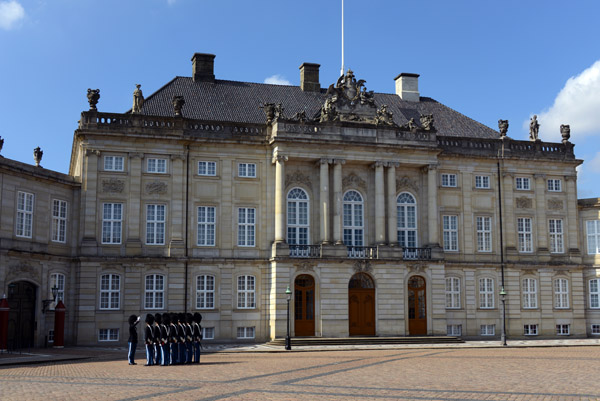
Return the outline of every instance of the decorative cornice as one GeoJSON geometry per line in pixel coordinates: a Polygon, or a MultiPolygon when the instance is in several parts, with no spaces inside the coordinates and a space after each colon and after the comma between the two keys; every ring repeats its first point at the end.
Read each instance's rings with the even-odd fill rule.
{"type": "Polygon", "coordinates": [[[321,165],[328,164],[333,164],[334,159],[330,158],[321,158],[315,163],[319,168],[321,165]]]}
{"type": "Polygon", "coordinates": [[[387,162],[383,161],[376,161],[369,167],[374,168],[381,167],[385,167],[387,166],[387,162]]]}
{"type": "Polygon", "coordinates": [[[87,156],[94,155],[99,157],[101,154],[102,153],[98,150],[92,149],[87,148],[89,149],[85,149],[85,156],[87,156]]]}

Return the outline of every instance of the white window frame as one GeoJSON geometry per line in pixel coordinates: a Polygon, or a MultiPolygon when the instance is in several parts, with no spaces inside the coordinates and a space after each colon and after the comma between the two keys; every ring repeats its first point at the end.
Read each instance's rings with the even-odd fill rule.
{"type": "Polygon", "coordinates": [[[443,223],[443,243],[444,251],[456,252],[459,250],[458,243],[458,216],[454,215],[444,215],[442,219],[443,223]]]}
{"type": "Polygon", "coordinates": [[[447,336],[454,336],[458,337],[462,336],[462,325],[460,324],[448,324],[447,327],[447,336]]]}
{"type": "Polygon", "coordinates": [[[475,188],[478,189],[490,189],[491,187],[491,183],[490,176],[484,175],[476,175],[475,178],[475,188]]]}
{"type": "Polygon", "coordinates": [[[123,203],[102,203],[102,236],[101,234],[102,244],[120,244],[122,237],[123,203]]]}
{"type": "Polygon", "coordinates": [[[306,245],[310,244],[310,200],[308,194],[304,189],[297,187],[290,189],[287,195],[287,242],[291,245],[306,245]]]}
{"type": "Polygon", "coordinates": [[[600,278],[596,278],[594,279],[590,279],[588,283],[589,293],[589,309],[600,309],[600,278]]]}
{"type": "Polygon", "coordinates": [[[562,192],[562,180],[560,179],[548,179],[547,182],[547,190],[551,192],[562,192]]]}
{"type": "Polygon", "coordinates": [[[538,334],[538,324],[526,324],[522,327],[524,327],[524,335],[527,336],[537,336],[538,334]]]}
{"type": "Polygon", "coordinates": [[[216,176],[216,162],[214,161],[198,161],[198,175],[201,176],[216,176]]]}
{"type": "Polygon", "coordinates": [[[165,287],[166,279],[165,275],[159,274],[147,274],[144,279],[145,286],[144,303],[144,309],[149,310],[161,310],[165,308],[165,287]]]}
{"type": "Polygon", "coordinates": [[[480,335],[483,336],[494,336],[495,334],[495,324],[483,324],[481,325],[480,326],[480,335]]]}
{"type": "Polygon", "coordinates": [[[113,171],[120,172],[124,171],[124,157],[122,156],[104,156],[104,161],[103,165],[104,167],[104,171],[113,171]]]}
{"type": "Polygon", "coordinates": [[[18,191],[17,196],[17,208],[15,234],[17,237],[32,238],[34,206],[35,198],[33,193],[18,191]]]}
{"type": "Polygon", "coordinates": [[[346,246],[364,246],[364,199],[361,193],[355,190],[347,190],[343,197],[343,241],[346,246]]]}
{"type": "Polygon", "coordinates": [[[212,340],[214,339],[215,329],[214,327],[202,327],[202,339],[205,340],[212,340]]]}
{"type": "Polygon", "coordinates": [[[53,199],[52,216],[52,242],[65,243],[66,241],[67,219],[67,211],[68,205],[66,201],[55,199],[53,199]]]}
{"type": "Polygon", "coordinates": [[[515,180],[515,184],[516,190],[528,191],[531,190],[531,179],[528,177],[516,177],[515,180]]]}
{"type": "Polygon", "coordinates": [[[537,279],[527,277],[522,279],[522,295],[523,309],[538,309],[537,296],[537,279]]]}
{"type": "Polygon", "coordinates": [[[99,308],[101,310],[120,310],[120,297],[121,293],[120,290],[121,276],[117,274],[111,273],[107,273],[100,276],[100,285],[99,308]],[[105,276],[108,280],[104,281],[105,276]]]}
{"type": "Polygon", "coordinates": [[[563,219],[548,219],[549,234],[550,248],[550,253],[564,253],[564,244],[563,219]]]}
{"type": "Polygon", "coordinates": [[[600,254],[600,220],[587,220],[586,225],[587,251],[589,255],[596,254],[600,254]]]}
{"type": "Polygon", "coordinates": [[[66,278],[64,274],[60,273],[50,273],[49,287],[48,292],[49,290],[49,296],[51,299],[52,295],[51,289],[55,286],[57,287],[57,293],[55,301],[50,305],[49,310],[53,310],[58,302],[61,301],[65,302],[64,296],[65,294],[65,288],[66,278]]]}
{"type": "Polygon", "coordinates": [[[521,217],[517,219],[518,246],[519,252],[524,253],[533,253],[533,219],[526,217],[521,217]]]}
{"type": "Polygon", "coordinates": [[[252,275],[241,275],[237,277],[237,309],[256,309],[256,277],[252,275]]]}
{"type": "Polygon", "coordinates": [[[569,280],[565,278],[556,278],[553,280],[554,300],[554,309],[569,309],[569,280]]]}
{"type": "Polygon", "coordinates": [[[254,339],[255,337],[255,328],[256,327],[253,326],[249,327],[237,327],[237,339],[254,339]]]}
{"type": "Polygon", "coordinates": [[[257,176],[257,167],[256,163],[238,163],[238,177],[245,178],[256,178],[257,176]]]}
{"type": "Polygon", "coordinates": [[[446,309],[461,309],[461,282],[459,277],[449,276],[451,277],[446,277],[446,281],[445,285],[446,289],[446,309]]]}
{"type": "Polygon", "coordinates": [[[212,275],[199,275],[196,279],[196,309],[203,310],[209,310],[215,308],[215,277],[212,275]]]}
{"type": "Polygon", "coordinates": [[[492,221],[491,217],[487,216],[476,216],[476,228],[477,250],[479,252],[492,252],[492,221]]]}
{"type": "Polygon", "coordinates": [[[479,309],[494,309],[495,305],[495,298],[494,279],[490,277],[480,277],[479,280],[479,309]]]}
{"type": "Polygon", "coordinates": [[[104,328],[98,330],[98,341],[101,342],[108,342],[119,341],[119,333],[121,331],[117,328],[104,328]]]}
{"type": "Polygon", "coordinates": [[[146,171],[147,173],[158,174],[167,174],[168,170],[167,158],[148,158],[147,161],[147,167],[146,171]]]}
{"type": "Polygon", "coordinates": [[[48,335],[47,339],[48,343],[53,343],[54,341],[54,336],[55,332],[54,329],[50,329],[49,331],[48,329],[48,335]]]}
{"type": "Polygon", "coordinates": [[[441,186],[444,187],[450,187],[454,188],[457,187],[457,175],[453,173],[442,173],[441,176],[441,186]]]}
{"type": "Polygon", "coordinates": [[[600,335],[600,324],[591,324],[591,334],[594,335],[600,335]]]}
{"type": "Polygon", "coordinates": [[[400,247],[418,247],[418,215],[417,202],[415,196],[408,192],[403,192],[398,195],[396,200],[397,206],[397,236],[400,247]]]}
{"type": "Polygon", "coordinates": [[[197,206],[197,246],[215,246],[216,242],[216,207],[212,206],[197,206]]]}
{"type": "Polygon", "coordinates": [[[165,245],[166,218],[166,205],[162,204],[148,204],[146,208],[146,245],[165,245]]]}
{"type": "Polygon", "coordinates": [[[561,335],[566,336],[570,335],[570,324],[556,324],[556,335],[561,335]]]}
{"type": "Polygon", "coordinates": [[[252,208],[240,207],[238,210],[238,239],[237,244],[241,247],[255,247],[256,241],[255,231],[256,217],[256,208],[252,208]]]}

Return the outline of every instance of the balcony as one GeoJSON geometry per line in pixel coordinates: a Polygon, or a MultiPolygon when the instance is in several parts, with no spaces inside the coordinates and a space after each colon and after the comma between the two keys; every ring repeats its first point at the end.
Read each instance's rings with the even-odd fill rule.
{"type": "Polygon", "coordinates": [[[381,260],[403,260],[407,261],[428,260],[432,260],[432,249],[428,247],[419,248],[415,247],[404,247],[383,245],[375,246],[351,246],[328,244],[306,245],[286,244],[282,244],[275,249],[275,256],[279,255],[284,257],[297,258],[329,259],[334,258],[364,259],[381,260]]]}
{"type": "Polygon", "coordinates": [[[321,258],[321,245],[289,245],[289,256],[292,258],[321,258]]]}
{"type": "Polygon", "coordinates": [[[370,247],[366,246],[347,246],[347,254],[348,258],[359,259],[378,259],[378,248],[375,246],[370,247]]]}
{"type": "Polygon", "coordinates": [[[406,247],[402,247],[402,254],[403,260],[431,260],[431,248],[426,248],[406,247]]]}

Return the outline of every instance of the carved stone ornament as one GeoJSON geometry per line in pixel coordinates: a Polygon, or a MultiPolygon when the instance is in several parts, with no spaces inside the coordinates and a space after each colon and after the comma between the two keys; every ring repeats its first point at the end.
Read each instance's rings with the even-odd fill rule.
{"type": "Polygon", "coordinates": [[[388,106],[386,105],[382,105],[376,112],[376,124],[380,125],[384,125],[391,126],[395,125],[393,118],[393,113],[388,110],[388,106]]]}
{"type": "Polygon", "coordinates": [[[366,91],[365,80],[356,80],[352,71],[349,69],[345,75],[340,76],[336,84],[331,84],[327,90],[325,103],[323,104],[319,118],[319,122],[336,121],[347,121],[377,123],[377,109],[374,100],[374,91],[366,91]]]}
{"type": "Polygon", "coordinates": [[[504,120],[500,119],[498,120],[498,124],[500,135],[501,139],[502,138],[506,137],[509,126],[509,124],[508,120],[504,120]]]}
{"type": "Polygon", "coordinates": [[[358,260],[360,261],[355,261],[353,267],[354,271],[357,273],[363,272],[370,273],[373,271],[370,261],[366,260],[358,260]]]}
{"type": "Polygon", "coordinates": [[[409,262],[407,265],[407,269],[408,268],[410,273],[424,273],[426,267],[427,266],[421,263],[414,263],[409,262]]]}
{"type": "Polygon", "coordinates": [[[33,150],[33,156],[35,163],[37,167],[40,167],[40,163],[42,159],[43,155],[43,152],[39,146],[33,150]]]}
{"type": "Polygon", "coordinates": [[[19,280],[20,279],[34,280],[36,282],[40,282],[41,273],[41,269],[36,268],[27,264],[21,263],[14,266],[10,266],[7,273],[6,282],[19,280]]]}
{"type": "Polygon", "coordinates": [[[303,261],[294,265],[297,272],[298,271],[305,271],[314,272],[315,266],[315,265],[316,264],[305,261],[303,261]]]}
{"type": "Polygon", "coordinates": [[[415,192],[419,189],[415,179],[414,181],[407,176],[402,177],[396,180],[396,188],[399,189],[408,188],[414,190],[415,192]]]}
{"type": "Polygon", "coordinates": [[[563,144],[567,144],[565,143],[569,142],[570,136],[570,125],[562,124],[560,127],[561,137],[562,135],[562,140],[563,144]]]}
{"type": "Polygon", "coordinates": [[[133,93],[133,99],[132,114],[135,114],[140,113],[144,102],[144,97],[141,89],[141,85],[140,84],[136,84],[136,88],[133,93]]]}
{"type": "Polygon", "coordinates": [[[428,114],[426,115],[420,115],[420,122],[423,130],[426,131],[435,131],[434,124],[434,119],[433,114],[428,114]]]}
{"type": "Polygon", "coordinates": [[[172,104],[174,109],[175,116],[182,116],[182,108],[185,103],[184,97],[182,96],[173,96],[172,100],[172,104]]]}
{"type": "Polygon", "coordinates": [[[530,139],[531,141],[535,141],[539,140],[538,135],[539,131],[539,127],[540,125],[537,119],[537,115],[535,115],[531,118],[530,123],[530,139]]]}
{"type": "Polygon", "coordinates": [[[154,182],[147,183],[145,187],[146,191],[146,193],[151,194],[163,194],[167,193],[168,188],[168,184],[164,182],[160,181],[152,181],[154,182]]]}
{"type": "Polygon", "coordinates": [[[342,183],[343,187],[348,188],[353,188],[358,187],[363,189],[367,189],[367,185],[365,181],[354,173],[350,173],[350,174],[343,178],[342,183]]]}
{"type": "Polygon", "coordinates": [[[559,199],[549,199],[548,202],[548,209],[551,210],[563,210],[564,204],[563,206],[563,201],[559,199]]]}
{"type": "Polygon", "coordinates": [[[516,198],[516,207],[519,208],[523,209],[524,208],[532,208],[532,205],[533,203],[531,198],[523,197],[518,197],[520,198],[516,198]]]}
{"type": "Polygon", "coordinates": [[[109,178],[111,179],[106,179],[102,181],[102,188],[103,192],[108,193],[122,193],[124,189],[125,184],[123,180],[116,179],[114,178],[109,178]]]}
{"type": "Polygon", "coordinates": [[[288,187],[295,184],[302,184],[309,188],[312,188],[312,183],[309,177],[298,170],[297,170],[292,173],[286,175],[285,184],[286,187],[288,187]]]}
{"type": "Polygon", "coordinates": [[[96,106],[99,100],[100,96],[100,90],[98,89],[93,90],[93,89],[88,88],[87,93],[87,98],[90,106],[90,110],[97,111],[97,107],[96,106]]]}

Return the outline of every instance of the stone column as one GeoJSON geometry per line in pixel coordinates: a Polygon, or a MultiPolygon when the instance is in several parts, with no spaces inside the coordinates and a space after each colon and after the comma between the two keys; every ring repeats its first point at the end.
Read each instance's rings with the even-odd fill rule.
{"type": "Polygon", "coordinates": [[[384,164],[382,161],[377,161],[371,166],[375,168],[375,232],[376,244],[380,245],[385,243],[385,209],[384,164]]]}
{"type": "Polygon", "coordinates": [[[342,165],[345,164],[345,160],[341,159],[336,159],[333,161],[334,165],[334,172],[333,177],[334,205],[333,228],[333,239],[336,244],[343,244],[342,237],[342,189],[342,165]]]}
{"type": "Polygon", "coordinates": [[[397,190],[396,183],[396,168],[400,166],[398,162],[388,162],[387,179],[387,210],[388,232],[388,243],[393,246],[397,244],[398,240],[397,221],[397,199],[396,194],[397,190]]]}
{"type": "MultiPolygon", "coordinates": [[[[81,212],[84,223],[84,229],[82,241],[82,247],[95,247],[97,244],[97,221],[98,217],[97,202],[97,191],[101,190],[102,184],[98,182],[98,161],[101,153],[97,150],[87,149],[85,151],[83,181],[82,185],[83,209],[81,212]]],[[[102,210],[100,210],[100,221],[102,218],[102,210]]],[[[83,252],[87,254],[95,251],[83,252]]]]}
{"type": "Polygon", "coordinates": [[[280,243],[285,242],[285,225],[284,221],[285,215],[285,198],[284,194],[285,186],[285,177],[284,162],[288,160],[287,156],[275,154],[273,158],[273,162],[276,166],[275,181],[276,179],[275,188],[275,243],[280,243]]]}
{"type": "Polygon", "coordinates": [[[577,215],[577,189],[576,184],[577,176],[565,176],[566,189],[567,193],[567,199],[565,207],[567,210],[567,221],[565,221],[563,230],[566,237],[564,243],[565,241],[565,249],[568,243],[568,248],[564,251],[574,255],[580,255],[578,236],[579,235],[577,215]]]}
{"type": "MultiPolygon", "coordinates": [[[[195,231],[192,229],[185,233],[185,218],[187,217],[190,223],[194,220],[193,216],[196,216],[194,208],[190,206],[193,205],[193,195],[188,200],[189,205],[185,204],[186,195],[186,177],[189,174],[190,179],[187,186],[190,186],[190,193],[193,194],[194,172],[193,167],[188,173],[185,154],[171,155],[172,167],[172,186],[171,190],[172,202],[170,206],[171,225],[170,230],[169,256],[183,256],[184,252],[185,236],[187,236],[188,242],[188,247],[192,247],[194,235],[189,235],[195,231]],[[191,216],[184,216],[187,208],[191,216]]],[[[190,150],[186,150],[188,158],[190,150]]],[[[192,223],[189,227],[193,227],[192,223]]]]}
{"type": "Polygon", "coordinates": [[[439,246],[438,231],[439,227],[438,218],[437,195],[438,197],[437,178],[437,164],[432,164],[427,166],[428,178],[428,231],[429,229],[428,241],[429,245],[435,247],[439,246]]]}
{"type": "Polygon", "coordinates": [[[329,203],[329,164],[333,161],[330,159],[323,158],[318,163],[320,167],[320,238],[322,244],[328,244],[330,236],[329,219],[330,206],[329,203]]]}
{"type": "MultiPolygon", "coordinates": [[[[515,210],[515,206],[513,190],[514,186],[514,175],[511,173],[503,173],[503,186],[502,199],[503,205],[502,209],[503,215],[502,217],[504,226],[503,228],[504,240],[504,245],[507,250],[516,251],[516,231],[515,224],[516,224],[514,212],[515,210]]],[[[499,230],[495,231],[499,233],[499,230]]]]}
{"type": "Polygon", "coordinates": [[[538,252],[549,252],[549,245],[548,241],[549,237],[549,233],[548,224],[546,216],[546,207],[545,184],[546,174],[534,174],[535,184],[535,202],[537,226],[537,235],[534,235],[534,238],[537,237],[537,242],[538,252]]]}
{"type": "MultiPolygon", "coordinates": [[[[142,162],[144,158],[144,153],[129,153],[129,187],[127,215],[127,227],[128,235],[126,243],[126,247],[128,256],[139,254],[141,250],[140,225],[140,215],[146,213],[140,211],[142,196],[141,181],[142,183],[142,162]]],[[[124,236],[125,230],[122,231],[124,236]]]]}

